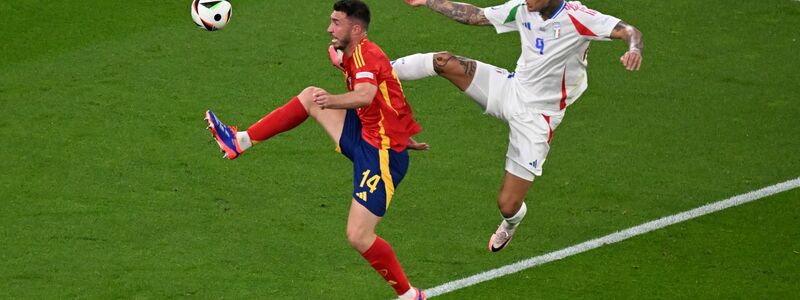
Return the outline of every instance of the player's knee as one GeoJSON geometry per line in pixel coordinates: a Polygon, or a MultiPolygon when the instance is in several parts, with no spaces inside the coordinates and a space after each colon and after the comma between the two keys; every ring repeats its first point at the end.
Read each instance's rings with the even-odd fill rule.
{"type": "Polygon", "coordinates": [[[434,60],[438,62],[441,62],[446,61],[453,57],[453,54],[447,51],[442,51],[444,52],[439,52],[434,54],[434,60]]]}
{"type": "Polygon", "coordinates": [[[306,109],[308,111],[313,108],[315,107],[313,102],[314,100],[313,93],[316,88],[314,87],[307,87],[299,94],[297,96],[298,99],[301,103],[306,109]]]}
{"type": "Polygon", "coordinates": [[[455,67],[452,63],[455,57],[452,53],[445,51],[444,52],[434,53],[434,70],[439,74],[445,73],[450,68],[455,67]]]}
{"type": "Polygon", "coordinates": [[[317,89],[314,87],[306,87],[297,97],[304,105],[308,103],[313,102],[313,93],[314,89],[317,89]]]}
{"type": "Polygon", "coordinates": [[[369,234],[368,234],[359,228],[350,226],[348,226],[347,231],[347,238],[351,246],[355,249],[361,251],[361,250],[369,247],[369,245],[365,245],[368,243],[369,234]]]}

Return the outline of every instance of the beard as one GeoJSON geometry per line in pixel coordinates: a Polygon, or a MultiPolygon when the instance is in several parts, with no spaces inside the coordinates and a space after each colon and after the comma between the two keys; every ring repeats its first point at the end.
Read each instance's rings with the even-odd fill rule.
{"type": "Polygon", "coordinates": [[[344,51],[349,44],[350,44],[352,40],[349,36],[346,36],[342,38],[338,38],[334,37],[332,42],[334,49],[344,51]]]}

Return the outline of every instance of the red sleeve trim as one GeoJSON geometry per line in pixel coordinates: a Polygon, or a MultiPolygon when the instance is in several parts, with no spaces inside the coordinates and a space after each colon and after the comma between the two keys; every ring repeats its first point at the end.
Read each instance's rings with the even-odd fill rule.
{"type": "Polygon", "coordinates": [[[589,36],[596,37],[597,35],[579,21],[575,17],[570,14],[568,14],[572,22],[576,28],[579,34],[583,36],[589,36]]]}

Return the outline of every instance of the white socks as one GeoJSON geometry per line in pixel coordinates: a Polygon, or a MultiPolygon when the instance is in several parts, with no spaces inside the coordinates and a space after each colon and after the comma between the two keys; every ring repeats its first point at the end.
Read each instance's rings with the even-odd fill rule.
{"type": "Polygon", "coordinates": [[[414,299],[415,295],[416,297],[416,292],[415,288],[411,287],[409,290],[402,295],[400,295],[398,299],[402,300],[409,299],[409,300],[414,299]]]}
{"type": "Polygon", "coordinates": [[[253,145],[249,135],[246,131],[241,131],[236,133],[236,138],[240,148],[243,151],[249,148],[253,145]]]}
{"type": "Polygon", "coordinates": [[[434,53],[426,53],[424,54],[415,54],[397,59],[392,64],[400,80],[416,80],[437,75],[434,69],[434,65],[433,61],[434,53]]]}
{"type": "Polygon", "coordinates": [[[527,207],[524,201],[518,212],[513,216],[508,218],[504,218],[505,222],[502,223],[505,225],[506,229],[513,229],[521,222],[525,215],[527,211],[527,207]]]}

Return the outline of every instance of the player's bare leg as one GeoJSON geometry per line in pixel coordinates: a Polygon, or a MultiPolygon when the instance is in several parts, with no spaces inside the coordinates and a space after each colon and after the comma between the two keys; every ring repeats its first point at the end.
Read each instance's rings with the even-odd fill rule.
{"type": "Polygon", "coordinates": [[[360,253],[366,252],[376,239],[375,228],[382,218],[376,216],[353,198],[349,212],[347,227],[347,237],[352,247],[360,253]]]}
{"type": "Polygon", "coordinates": [[[482,97],[475,97],[474,92],[471,95],[470,88],[474,81],[479,66],[479,62],[472,59],[462,57],[446,52],[441,52],[437,53],[431,53],[415,54],[403,57],[391,62],[398,76],[402,80],[415,80],[435,76],[439,76],[447,79],[463,92],[470,96],[481,108],[485,110],[487,106],[487,100],[482,97]]]}
{"type": "Polygon", "coordinates": [[[337,146],[339,143],[346,114],[346,110],[336,109],[322,109],[313,102],[312,87],[308,87],[301,92],[297,97],[306,109],[307,113],[318,122],[337,146]]]}
{"type": "Polygon", "coordinates": [[[433,55],[434,70],[438,75],[447,79],[462,91],[466,91],[471,84],[477,69],[477,62],[474,60],[454,55],[448,52],[440,52],[433,55]]]}
{"type": "Polygon", "coordinates": [[[496,231],[491,237],[489,243],[489,251],[494,252],[502,250],[510,241],[518,224],[524,217],[528,209],[524,204],[524,200],[532,182],[516,176],[506,171],[501,189],[499,193],[497,201],[498,207],[504,219],[496,231]]]}
{"type": "Polygon", "coordinates": [[[347,231],[347,237],[352,247],[362,255],[370,264],[392,287],[397,293],[400,299],[425,299],[424,293],[411,286],[390,245],[384,240],[376,235],[375,228],[382,218],[375,215],[354,199],[352,199],[348,218],[347,231]]]}
{"type": "Polygon", "coordinates": [[[462,91],[466,91],[472,82],[477,68],[477,62],[474,60],[454,55],[448,52],[441,52],[437,53],[431,53],[415,54],[400,58],[392,62],[392,64],[401,80],[415,80],[438,75],[449,80],[462,91]]]}
{"type": "Polygon", "coordinates": [[[503,217],[508,218],[516,214],[520,209],[524,202],[527,192],[532,184],[532,182],[521,178],[506,171],[501,189],[498,196],[497,203],[503,217]]]}

